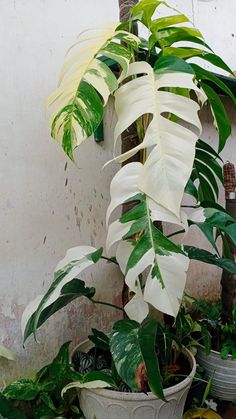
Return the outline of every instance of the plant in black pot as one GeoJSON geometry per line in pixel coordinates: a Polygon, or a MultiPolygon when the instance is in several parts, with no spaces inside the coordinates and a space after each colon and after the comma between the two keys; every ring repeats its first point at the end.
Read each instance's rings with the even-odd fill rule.
{"type": "Polygon", "coordinates": [[[163,2],[142,0],[133,8],[130,20],[121,24],[110,25],[82,33],[70,51],[61,74],[59,85],[47,102],[54,108],[51,123],[52,136],[57,140],[71,160],[75,159],[73,150],[94,133],[101,123],[110,96],[114,97],[117,122],[114,131],[114,162],[124,164],[113,178],[110,189],[111,201],[107,211],[107,231],[106,251],[89,246],[79,246],[69,250],[56,268],[53,281],[47,292],[29,305],[23,314],[22,327],[25,340],[58,310],[77,298],[84,296],[92,303],[98,303],[94,287],[87,287],[80,277],[83,271],[95,264],[109,260],[117,265],[124,274],[129,297],[123,308],[110,303],[106,304],[125,313],[129,317],[116,321],[108,337],[95,331],[91,339],[95,347],[80,348],[73,358],[77,357],[77,377],[67,388],[80,387],[80,402],[86,419],[123,418],[149,417],[182,418],[184,402],[195,371],[195,359],[184,346],[179,328],[173,329],[180,307],[190,258],[224,267],[230,272],[236,272],[235,261],[220,258],[218,253],[211,253],[193,246],[182,246],[181,239],[177,245],[170,237],[183,234],[195,223],[212,243],[212,236],[208,234],[209,225],[220,230],[222,226],[219,220],[222,210],[216,203],[218,194],[217,178],[222,181],[220,154],[232,129],[222,102],[214,90],[219,88],[235,102],[235,98],[227,85],[216,75],[193,63],[193,58],[197,56],[228,72],[232,72],[222,59],[212,52],[198,30],[190,26],[189,19],[163,2]],[[201,107],[208,99],[219,133],[218,152],[200,138],[202,129],[198,113],[201,107]],[[135,128],[136,138],[134,147],[117,155],[117,140],[122,133],[131,130],[131,126],[135,128]],[[149,35],[145,41],[132,32],[136,22],[146,27],[149,35]],[[175,232],[168,236],[162,231],[161,222],[174,225],[175,232]],[[185,212],[183,201],[185,193],[191,196],[190,214],[185,212]],[[156,20],[153,15],[161,6],[167,9],[167,16],[160,15],[156,20]],[[113,220],[115,210],[125,206],[126,211],[113,220]],[[159,322],[152,314],[155,310],[159,312],[159,322]],[[199,214],[204,216],[203,224],[199,224],[199,214]],[[138,161],[131,161],[134,155],[139,155],[138,161]],[[184,45],[176,45],[180,40],[184,45]]]}

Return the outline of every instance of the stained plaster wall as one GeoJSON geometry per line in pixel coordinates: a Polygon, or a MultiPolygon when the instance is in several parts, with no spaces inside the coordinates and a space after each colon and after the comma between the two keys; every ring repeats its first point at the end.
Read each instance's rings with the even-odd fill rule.
{"type": "MultiPolygon", "coordinates": [[[[110,109],[105,121],[105,142],[98,145],[91,139],[82,146],[78,154],[78,168],[69,161],[55,142],[50,139],[47,123],[47,115],[44,104],[45,99],[55,86],[61,64],[66,50],[81,30],[104,22],[118,20],[118,0],[12,0],[0,0],[0,47],[1,55],[0,78],[1,89],[0,106],[0,124],[1,142],[0,183],[1,193],[0,218],[0,341],[17,353],[17,362],[13,364],[1,360],[0,371],[0,384],[23,373],[28,375],[50,360],[64,341],[73,339],[73,344],[86,337],[91,326],[107,329],[117,314],[112,310],[93,306],[84,302],[71,305],[70,309],[57,314],[39,333],[39,345],[30,339],[23,350],[20,328],[20,318],[26,304],[38,294],[45,291],[51,279],[53,270],[59,259],[64,255],[67,248],[84,243],[99,246],[105,242],[105,213],[109,200],[109,183],[117,168],[112,166],[101,172],[102,165],[111,155],[111,140],[114,115],[110,109]]],[[[186,13],[202,31],[207,41],[232,67],[236,69],[236,55],[234,26],[236,15],[236,5],[234,0],[225,0],[223,9],[221,0],[206,2],[185,0],[168,2],[186,13]]],[[[92,271],[84,276],[88,284],[97,286],[98,294],[105,300],[112,299],[118,304],[122,281],[119,272],[114,267],[103,264],[96,272],[92,271]]],[[[219,290],[220,270],[193,263],[188,279],[188,289],[198,295],[217,297],[219,290]]],[[[214,144],[216,137],[209,109],[203,110],[204,137],[214,144]]],[[[234,135],[230,139],[224,157],[236,163],[234,135]]],[[[192,232],[190,240],[196,239],[200,244],[205,245],[197,232],[192,232]]],[[[232,106],[227,105],[232,115],[232,106]]],[[[232,116],[235,128],[235,115],[232,116]]]]}

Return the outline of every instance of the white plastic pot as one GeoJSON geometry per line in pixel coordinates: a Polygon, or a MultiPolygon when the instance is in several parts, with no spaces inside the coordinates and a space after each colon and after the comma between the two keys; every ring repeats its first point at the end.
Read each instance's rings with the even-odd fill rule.
{"type": "MultiPolygon", "coordinates": [[[[186,362],[189,362],[192,369],[190,375],[181,382],[164,390],[164,394],[167,402],[162,401],[151,393],[146,394],[142,393],[127,393],[115,391],[107,389],[81,389],[79,393],[80,405],[86,419],[182,419],[184,406],[186,398],[196,371],[196,364],[195,359],[189,351],[185,349],[186,362]]],[[[87,341],[79,345],[79,349],[85,352],[91,348],[91,343],[87,341]]]]}
{"type": "Polygon", "coordinates": [[[226,359],[222,359],[219,352],[211,350],[210,354],[206,356],[205,349],[199,348],[197,355],[197,360],[201,366],[205,369],[207,377],[213,377],[211,392],[212,396],[220,399],[228,401],[232,401],[236,399],[236,359],[234,359],[230,356],[226,359]]]}

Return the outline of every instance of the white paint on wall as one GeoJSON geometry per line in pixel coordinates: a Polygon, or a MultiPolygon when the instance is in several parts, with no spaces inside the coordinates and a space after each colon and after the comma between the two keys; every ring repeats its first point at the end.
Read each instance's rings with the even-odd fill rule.
{"type": "MultiPolygon", "coordinates": [[[[50,360],[63,342],[72,339],[76,341],[84,338],[92,325],[107,328],[116,314],[110,309],[92,307],[84,302],[80,305],[72,304],[71,308],[60,313],[43,328],[39,335],[39,346],[31,339],[23,350],[20,329],[20,318],[25,305],[40,292],[45,291],[51,279],[54,267],[70,246],[86,243],[99,246],[105,242],[105,213],[109,200],[109,184],[116,167],[110,167],[102,171],[101,166],[111,155],[111,132],[113,124],[113,114],[106,117],[106,141],[98,146],[91,138],[78,152],[78,168],[69,161],[55,142],[51,140],[47,124],[48,117],[44,106],[46,97],[54,89],[65,52],[81,30],[104,22],[118,20],[118,0],[4,0],[0,0],[0,51],[1,55],[0,78],[0,134],[1,138],[0,163],[0,187],[1,193],[0,222],[0,341],[19,354],[17,364],[2,363],[2,379],[7,380],[22,373],[29,374],[50,360]]],[[[170,4],[186,13],[201,29],[209,43],[232,67],[236,68],[234,27],[236,8],[235,0],[225,0],[223,9],[219,0],[201,4],[196,0],[183,2],[171,0],[170,4]]],[[[104,299],[110,300],[115,289],[115,299],[118,303],[122,282],[118,271],[110,266],[103,265],[100,269],[86,275],[88,283],[98,286],[98,294],[104,299]]],[[[208,295],[216,289],[215,296],[219,289],[219,271],[194,264],[189,277],[189,287],[196,293],[208,295]]],[[[211,127],[211,118],[207,109],[204,113],[205,125],[204,135],[212,144],[217,134],[211,127]]],[[[235,134],[229,142],[225,156],[235,163],[235,134]]],[[[198,241],[202,240],[199,235],[195,235],[198,241]]]]}

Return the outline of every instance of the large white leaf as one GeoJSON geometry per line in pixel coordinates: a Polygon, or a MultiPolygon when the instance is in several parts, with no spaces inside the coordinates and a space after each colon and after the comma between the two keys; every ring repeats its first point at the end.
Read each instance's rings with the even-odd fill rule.
{"type": "MultiPolygon", "coordinates": [[[[108,226],[111,215],[116,208],[136,196],[145,192],[140,186],[145,168],[145,165],[138,162],[134,162],[126,165],[119,170],[111,181],[110,189],[111,201],[107,210],[106,219],[107,226],[108,226]]],[[[172,223],[180,226],[186,230],[188,230],[187,217],[184,211],[180,209],[178,217],[166,208],[160,205],[150,198],[147,197],[148,206],[150,210],[152,221],[158,220],[164,222],[172,223]]],[[[118,220],[109,225],[107,239],[107,250],[109,250],[113,244],[120,240],[130,226],[128,223],[122,225],[118,220]]]]}
{"type": "MultiPolygon", "coordinates": [[[[135,266],[128,271],[125,277],[125,282],[132,291],[136,293],[135,297],[128,303],[125,309],[129,317],[140,322],[148,315],[148,308],[147,303],[151,304],[160,311],[175,317],[177,315],[182,298],[186,282],[186,275],[189,264],[189,258],[183,254],[175,253],[171,253],[167,256],[162,256],[154,253],[153,249],[150,249],[137,263],[135,266]],[[144,290],[144,296],[139,286],[138,276],[150,267],[150,271],[147,278],[144,290]],[[157,261],[158,267],[165,286],[159,281],[157,277],[152,277],[151,273],[154,259],[157,261]]],[[[131,244],[122,241],[118,246],[116,256],[118,261],[121,266],[126,266],[133,249],[131,244]]]]}
{"type": "MultiPolygon", "coordinates": [[[[146,318],[149,312],[148,304],[144,300],[143,294],[140,283],[138,277],[136,277],[132,284],[129,284],[129,289],[135,294],[128,303],[124,307],[126,313],[130,319],[138,321],[140,323],[146,318]]],[[[118,262],[122,272],[125,275],[126,268],[129,256],[132,251],[132,246],[129,242],[125,241],[121,241],[118,246],[116,254],[116,258],[118,262]]]]}
{"type": "Polygon", "coordinates": [[[134,207],[132,215],[126,214],[109,225],[107,237],[107,250],[109,251],[115,243],[119,243],[117,248],[116,257],[121,269],[125,274],[125,281],[131,291],[135,292],[135,296],[128,304],[125,309],[129,317],[138,321],[142,321],[147,315],[148,310],[146,302],[150,303],[156,308],[165,313],[176,316],[182,296],[186,279],[186,273],[189,261],[188,257],[175,245],[166,238],[154,227],[153,222],[156,220],[168,222],[180,225],[182,228],[187,229],[187,217],[185,213],[180,211],[178,218],[174,214],[145,195],[139,187],[139,180],[142,175],[145,166],[140,163],[130,163],[119,170],[113,179],[111,185],[111,202],[107,214],[107,224],[112,213],[119,205],[128,200],[136,200],[140,203],[134,207]],[[144,297],[140,288],[139,277],[147,268],[151,269],[145,286],[144,297]],[[129,233],[131,237],[136,233],[138,233],[138,239],[132,245],[123,239],[129,238],[129,233]],[[174,279],[173,275],[174,271],[176,275],[174,279]],[[156,292],[151,293],[151,289],[156,292]],[[129,232],[134,231],[133,235],[129,232]]]}
{"type": "MultiPolygon", "coordinates": [[[[179,310],[186,282],[186,277],[189,264],[189,258],[183,254],[172,253],[167,256],[157,256],[158,265],[161,275],[164,280],[164,288],[162,287],[160,282],[156,278],[152,278],[151,272],[149,272],[144,292],[144,300],[151,304],[160,311],[175,317],[179,310]]],[[[130,278],[126,279],[130,281],[130,278]]]]}
{"type": "Polygon", "coordinates": [[[118,120],[115,130],[115,144],[121,133],[140,117],[145,114],[151,114],[152,118],[144,137],[143,142],[128,152],[114,158],[115,161],[122,162],[128,159],[138,151],[144,148],[154,147],[144,166],[143,173],[139,180],[139,188],[156,202],[172,212],[178,217],[185,187],[191,173],[195,152],[195,144],[201,132],[201,124],[198,116],[199,106],[194,100],[162,89],[177,87],[195,91],[202,96],[202,92],[193,81],[193,74],[172,71],[158,74],[147,62],[137,62],[130,65],[127,76],[140,76],[127,82],[118,89],[115,94],[115,104],[118,120]],[[174,122],[166,118],[166,114],[172,113],[190,125],[191,128],[184,127],[181,123],[174,122]]]}

